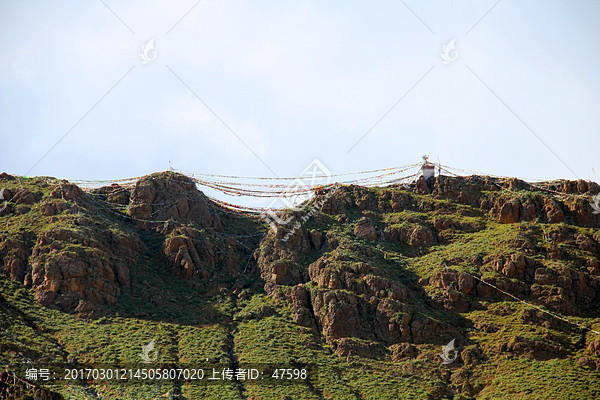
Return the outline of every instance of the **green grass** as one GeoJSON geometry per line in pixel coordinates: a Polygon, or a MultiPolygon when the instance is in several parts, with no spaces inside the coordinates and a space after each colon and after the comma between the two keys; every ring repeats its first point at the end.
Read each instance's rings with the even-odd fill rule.
{"type": "Polygon", "coordinates": [[[562,360],[556,359],[540,362],[524,359],[514,359],[510,360],[495,360],[484,367],[495,370],[495,374],[485,377],[486,385],[476,398],[483,399],[556,399],[592,399],[600,397],[600,378],[597,373],[582,369],[572,360],[562,360]]]}
{"type": "MultiPolygon", "coordinates": [[[[260,369],[263,379],[242,381],[158,382],[141,384],[99,383],[56,384],[48,387],[70,399],[150,399],[179,393],[187,399],[302,399],[407,399],[470,398],[453,379],[464,373],[479,399],[569,399],[600,398],[600,375],[577,364],[578,357],[589,356],[586,346],[595,336],[514,301],[476,299],[467,312],[460,313],[432,307],[433,300],[447,291],[429,285],[427,279],[443,265],[475,275],[500,277],[485,264],[494,258],[522,254],[524,242],[533,247],[535,253],[526,256],[552,270],[566,268],[587,272],[586,261],[598,255],[581,248],[575,239],[559,243],[560,260],[546,257],[553,244],[549,237],[558,233],[598,238],[599,229],[562,224],[543,224],[538,221],[503,225],[479,209],[436,196],[421,195],[402,189],[371,189],[374,196],[387,192],[405,197],[409,205],[398,213],[348,208],[343,215],[333,216],[317,211],[302,227],[308,231],[315,229],[338,242],[328,254],[313,248],[306,254],[286,253],[285,260],[306,268],[321,257],[331,273],[356,272],[364,263],[370,272],[354,276],[355,285],[368,276],[401,283],[412,294],[405,304],[410,310],[414,321],[434,320],[437,326],[462,332],[465,346],[460,351],[475,350],[482,355],[474,365],[442,365],[438,356],[445,331],[417,346],[418,356],[392,361],[388,343],[380,342],[385,354],[379,358],[339,357],[333,353],[336,343],[329,343],[320,333],[293,323],[291,303],[267,295],[261,288],[264,283],[255,268],[250,275],[228,276],[217,262],[208,279],[183,279],[174,275],[161,251],[165,236],[155,231],[138,229],[113,208],[86,195],[77,212],[69,210],[76,203],[49,196],[57,181],[37,179],[24,179],[21,184],[41,199],[22,215],[0,215],[0,242],[6,238],[35,242],[36,236],[57,229],[71,230],[82,238],[104,235],[135,235],[145,244],[136,263],[128,266],[132,277],[131,288],[122,290],[116,306],[108,310],[103,318],[90,320],[39,306],[34,299],[34,292],[7,278],[0,277],[0,361],[22,371],[26,357],[37,363],[58,362],[89,366],[140,365],[142,347],[154,339],[157,352],[156,364],[203,367],[207,370],[241,367],[260,369]],[[437,234],[433,247],[419,249],[379,239],[372,241],[359,240],[353,235],[356,221],[367,214],[380,232],[389,227],[426,227],[437,234]],[[271,371],[276,368],[308,369],[307,380],[279,381],[271,379],[271,371]],[[534,351],[511,352],[509,348],[540,342],[557,353],[549,355],[534,351]],[[41,214],[39,201],[68,208],[52,217],[41,214]],[[438,233],[433,227],[442,220],[450,221],[452,228],[438,233]]],[[[221,213],[226,235],[214,234],[208,229],[183,221],[196,241],[210,241],[218,252],[230,245],[249,249],[242,260],[252,271],[252,251],[258,247],[258,254],[274,251],[258,244],[268,228],[260,219],[240,218],[221,213]]],[[[61,254],[76,258],[96,251],[93,242],[76,241],[55,243],[56,253],[47,255],[45,262],[61,254]]],[[[500,194],[521,201],[542,201],[544,194],[518,190],[500,194]]],[[[568,317],[576,323],[600,325],[600,318],[568,317]]],[[[310,281],[305,284],[312,293],[329,289],[310,281]]],[[[20,188],[18,180],[2,183],[10,190],[20,188]]],[[[352,338],[357,344],[369,345],[372,339],[352,338]]],[[[405,314],[399,313],[392,318],[401,321],[405,314]]],[[[496,191],[483,196],[499,196],[496,191]]]]}

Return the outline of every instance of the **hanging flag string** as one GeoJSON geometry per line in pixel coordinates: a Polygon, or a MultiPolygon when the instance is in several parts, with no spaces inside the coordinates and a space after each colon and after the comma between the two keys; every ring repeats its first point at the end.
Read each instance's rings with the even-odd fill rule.
{"type": "Polygon", "coordinates": [[[550,311],[546,310],[539,306],[521,299],[514,295],[505,291],[490,283],[474,275],[464,272],[466,273],[475,279],[485,284],[506,295],[526,305],[534,308],[540,311],[553,317],[573,325],[578,327],[584,330],[588,330],[596,334],[600,334],[600,332],[595,330],[590,327],[577,323],[550,311]]]}
{"type": "MultiPolygon", "coordinates": [[[[282,203],[289,205],[292,200],[303,201],[312,198],[316,192],[329,188],[334,184],[349,185],[357,185],[367,187],[387,187],[393,185],[403,185],[412,183],[421,173],[422,162],[402,166],[346,173],[293,177],[259,177],[198,173],[187,173],[172,169],[168,170],[184,174],[200,187],[215,191],[227,196],[262,199],[269,198],[279,198],[289,200],[282,203]]],[[[144,177],[139,177],[105,180],[72,180],[71,182],[82,186],[93,195],[100,198],[106,194],[94,192],[93,187],[111,185],[116,187],[109,194],[113,195],[132,189],[144,177]]],[[[209,196],[215,203],[230,211],[254,214],[272,210],[282,209],[273,206],[265,207],[254,207],[231,203],[209,196]]],[[[459,177],[467,174],[490,177],[500,184],[505,180],[514,178],[480,173],[480,172],[452,167],[438,163],[437,167],[439,172],[459,177]]],[[[562,181],[542,181],[538,179],[533,180],[521,178],[538,190],[549,192],[561,196],[582,196],[574,194],[566,194],[553,189],[562,181]]]]}

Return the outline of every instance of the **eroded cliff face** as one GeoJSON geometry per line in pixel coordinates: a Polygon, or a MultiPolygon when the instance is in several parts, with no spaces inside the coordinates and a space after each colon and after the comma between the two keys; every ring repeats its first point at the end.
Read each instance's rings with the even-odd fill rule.
{"type": "Polygon", "coordinates": [[[5,198],[13,199],[3,214],[14,216],[6,221],[8,230],[0,235],[0,264],[5,274],[35,290],[37,300],[43,305],[86,316],[99,316],[115,305],[121,293],[130,289],[132,276],[141,256],[156,263],[155,268],[167,268],[180,277],[207,279],[213,276],[237,276],[250,251],[225,232],[217,209],[189,178],[175,173],[158,173],[141,178],[132,189],[115,185],[84,192],[75,185],[68,182],[41,178],[27,181],[25,187],[18,187],[16,178],[4,175],[3,180],[14,183],[17,188],[5,190],[5,198]],[[143,237],[151,238],[152,247],[144,243],[143,237]]]}
{"type": "MultiPolygon", "coordinates": [[[[321,211],[299,229],[288,229],[284,226],[267,234],[255,254],[268,293],[290,305],[294,321],[315,331],[340,355],[379,357],[383,354],[413,354],[416,350],[404,346],[423,343],[445,343],[454,337],[464,345],[468,340],[466,325],[459,314],[484,307],[481,303],[509,299],[498,290],[474,278],[482,275],[486,282],[523,299],[566,315],[588,316],[597,315],[600,296],[600,271],[598,267],[600,244],[600,216],[593,214],[587,197],[568,196],[574,194],[591,196],[600,190],[597,184],[586,182],[556,182],[541,189],[515,179],[504,181],[478,177],[454,178],[442,176],[428,182],[421,178],[410,190],[342,187],[333,195],[314,200],[314,204],[322,204],[321,211]]],[[[528,342],[518,347],[505,343],[504,350],[531,354],[554,353],[547,343],[528,342]]]]}
{"type": "Polygon", "coordinates": [[[336,354],[396,361],[429,356],[432,345],[440,346],[455,338],[460,347],[463,371],[452,378],[453,384],[475,394],[472,368],[494,353],[541,359],[574,357],[585,368],[600,368],[598,339],[585,334],[580,344],[568,344],[560,333],[565,324],[531,308],[515,316],[505,308],[503,291],[559,314],[592,324],[600,303],[600,215],[593,214],[589,201],[600,189],[597,184],[581,181],[559,181],[535,187],[518,180],[504,180],[481,177],[421,179],[410,187],[368,188],[342,185],[332,193],[321,193],[309,203],[317,210],[289,212],[292,222],[273,232],[257,219],[232,214],[214,204],[186,176],[167,172],[145,176],[132,187],[113,185],[85,192],[73,184],[48,178],[38,178],[21,182],[5,174],[0,178],[9,202],[0,236],[0,266],[4,274],[34,290],[38,303],[87,318],[109,313],[131,289],[140,265],[171,273],[193,286],[202,282],[204,293],[230,294],[237,302],[262,292],[255,286],[242,287],[241,279],[256,280],[273,301],[273,313],[288,314],[295,324],[311,329],[316,343],[328,345],[336,354]],[[498,321],[511,317],[517,326],[544,326],[553,330],[544,337],[507,337],[498,321]]]}
{"type": "Polygon", "coordinates": [[[10,198],[14,195],[13,201],[6,211],[13,212],[20,217],[6,221],[9,232],[1,235],[0,258],[4,273],[34,290],[40,304],[87,315],[99,311],[105,306],[114,306],[121,290],[130,286],[130,265],[135,263],[144,246],[136,235],[126,230],[113,229],[111,222],[97,218],[92,219],[91,215],[96,208],[94,201],[78,187],[70,183],[37,181],[38,191],[24,188],[7,192],[10,198]]]}

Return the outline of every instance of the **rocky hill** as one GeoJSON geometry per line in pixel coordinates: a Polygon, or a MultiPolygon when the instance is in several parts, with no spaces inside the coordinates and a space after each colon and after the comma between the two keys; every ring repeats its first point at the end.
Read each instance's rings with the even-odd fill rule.
{"type": "Polygon", "coordinates": [[[274,231],[259,218],[225,210],[205,196],[188,177],[169,171],[143,177],[132,188],[114,185],[86,191],[69,182],[46,177],[24,179],[2,174],[0,180],[7,206],[0,215],[0,360],[11,367],[0,376],[0,398],[58,398],[151,399],[167,394],[178,399],[397,399],[600,398],[600,217],[589,204],[591,196],[600,191],[598,184],[584,181],[557,181],[534,185],[515,179],[441,176],[406,186],[379,188],[340,185],[318,193],[301,211],[287,211],[280,218],[291,221],[274,231]],[[140,350],[153,339],[158,365],[196,366],[206,368],[251,366],[270,373],[277,368],[308,369],[307,380],[224,380],[212,382],[167,381],[138,383],[104,382],[90,380],[42,382],[23,379],[24,366],[55,364],[80,369],[140,364],[140,350]],[[442,350],[453,338],[456,349],[443,364],[442,350]]]}

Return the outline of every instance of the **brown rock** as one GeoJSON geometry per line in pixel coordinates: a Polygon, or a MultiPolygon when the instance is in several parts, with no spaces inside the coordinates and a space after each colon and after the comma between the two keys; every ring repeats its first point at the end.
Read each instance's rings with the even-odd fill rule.
{"type": "MultiPolygon", "coordinates": [[[[18,191],[17,191],[12,200],[15,204],[24,204],[28,205],[33,204],[37,201],[38,197],[33,193],[26,189],[22,189],[18,191]]],[[[9,198],[8,195],[5,197],[9,198]]]]}
{"type": "Polygon", "coordinates": [[[560,207],[557,202],[551,199],[546,197],[544,200],[544,210],[547,216],[547,220],[551,223],[559,223],[564,222],[565,216],[563,211],[560,207]]]}
{"type": "Polygon", "coordinates": [[[135,263],[138,255],[143,246],[138,238],[130,237],[127,243],[130,247],[125,253],[119,246],[122,241],[121,236],[115,236],[109,231],[89,237],[78,231],[57,227],[40,234],[30,251],[31,269],[27,272],[23,271],[22,257],[28,254],[25,245],[21,246],[19,251],[11,250],[8,254],[13,269],[18,268],[13,274],[13,278],[23,282],[26,286],[31,287],[36,291],[36,299],[41,305],[57,307],[67,312],[96,313],[105,306],[114,305],[122,287],[127,287],[129,283],[128,265],[135,263]],[[70,248],[68,252],[63,251],[67,243],[78,243],[80,247],[70,248]]]}
{"type": "Polygon", "coordinates": [[[471,294],[475,287],[475,280],[469,275],[465,273],[461,272],[462,273],[459,273],[457,282],[458,284],[458,290],[465,294],[471,294]]]}
{"type": "Polygon", "coordinates": [[[446,289],[456,289],[465,294],[471,294],[476,286],[475,280],[470,275],[466,273],[447,268],[443,268],[435,271],[430,278],[430,283],[438,287],[446,289]]]}
{"type": "Polygon", "coordinates": [[[507,201],[501,206],[499,214],[499,219],[500,223],[514,223],[519,222],[519,204],[509,201],[507,201]]]}
{"type": "Polygon", "coordinates": [[[416,187],[416,192],[420,194],[426,194],[431,193],[427,184],[427,180],[422,176],[417,180],[416,187]]]}
{"type": "Polygon", "coordinates": [[[312,244],[316,250],[319,250],[323,244],[323,235],[321,232],[314,230],[313,229],[310,233],[310,239],[312,244]]]}
{"type": "Polygon", "coordinates": [[[77,185],[70,183],[66,181],[63,181],[51,191],[51,196],[54,198],[61,198],[66,201],[85,201],[85,194],[77,185]]]}
{"type": "Polygon", "coordinates": [[[580,357],[577,361],[580,366],[592,369],[593,370],[600,370],[600,359],[590,357],[586,356],[582,356],[584,357],[580,357]]]}
{"type": "Polygon", "coordinates": [[[586,348],[586,351],[590,354],[597,357],[600,357],[600,338],[598,338],[594,340],[589,342],[586,348]]]}
{"type": "Polygon", "coordinates": [[[449,229],[454,228],[454,224],[453,223],[450,219],[442,217],[443,218],[436,218],[433,223],[435,229],[440,230],[445,230],[449,229]]]}
{"type": "Polygon", "coordinates": [[[465,366],[470,366],[480,364],[483,357],[481,353],[477,348],[472,347],[468,347],[460,351],[460,357],[463,362],[465,366]]]}
{"type": "Polygon", "coordinates": [[[63,201],[59,201],[53,200],[55,201],[44,201],[39,203],[38,208],[43,215],[49,216],[56,215],[68,209],[68,203],[63,201]]]}
{"type": "Polygon", "coordinates": [[[349,335],[357,337],[369,338],[373,338],[373,333],[362,317],[369,313],[365,309],[371,308],[364,301],[351,293],[338,291],[318,291],[312,300],[312,307],[319,326],[322,327],[323,332],[329,343],[334,339],[339,339],[349,335]]]}
{"type": "Polygon", "coordinates": [[[389,347],[391,354],[391,359],[395,362],[399,362],[405,360],[409,358],[416,358],[419,353],[418,349],[413,344],[407,343],[401,343],[399,344],[395,344],[389,347]]]}
{"type": "Polygon", "coordinates": [[[31,235],[21,233],[0,243],[0,259],[3,264],[3,273],[9,276],[14,280],[24,282],[27,276],[26,272],[31,252],[31,248],[26,244],[31,239],[31,235]]]}
{"type": "Polygon", "coordinates": [[[377,358],[383,357],[385,353],[385,349],[380,342],[358,340],[355,338],[349,338],[347,337],[339,339],[336,343],[335,353],[339,356],[344,357],[352,356],[356,357],[377,358]]]}
{"type": "Polygon", "coordinates": [[[428,229],[424,227],[419,226],[412,229],[408,241],[408,243],[412,246],[419,248],[428,247],[434,244],[434,238],[432,232],[428,229]]]}
{"type": "Polygon", "coordinates": [[[315,331],[318,331],[315,318],[311,311],[312,306],[309,291],[302,285],[296,285],[286,291],[286,298],[292,302],[292,318],[294,322],[302,326],[311,328],[315,331]]]}
{"type": "Polygon", "coordinates": [[[156,225],[146,223],[147,220],[165,221],[171,219],[185,218],[200,224],[203,228],[214,229],[222,233],[223,228],[215,207],[202,192],[197,189],[195,183],[189,178],[180,174],[168,172],[163,172],[146,176],[140,179],[133,190],[127,212],[132,217],[142,226],[151,228],[156,225]]]}
{"type": "Polygon", "coordinates": [[[524,221],[532,221],[536,219],[537,213],[535,204],[527,201],[521,205],[521,219],[524,221]]]}
{"type": "Polygon", "coordinates": [[[535,270],[535,274],[534,278],[536,283],[542,285],[549,285],[554,283],[552,282],[555,282],[552,272],[550,270],[543,268],[538,268],[535,270]]]}
{"type": "Polygon", "coordinates": [[[370,219],[366,217],[362,217],[362,218],[358,220],[354,229],[354,234],[357,238],[370,241],[373,241],[377,239],[377,233],[370,219]]]}
{"type": "Polygon", "coordinates": [[[498,351],[507,352],[517,355],[521,355],[538,360],[546,360],[554,358],[563,358],[566,352],[566,350],[555,344],[545,341],[532,339],[518,335],[516,335],[507,342],[498,343],[498,351]]]}

